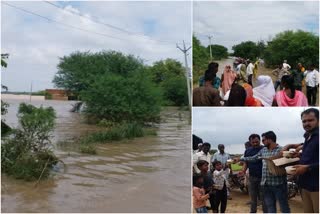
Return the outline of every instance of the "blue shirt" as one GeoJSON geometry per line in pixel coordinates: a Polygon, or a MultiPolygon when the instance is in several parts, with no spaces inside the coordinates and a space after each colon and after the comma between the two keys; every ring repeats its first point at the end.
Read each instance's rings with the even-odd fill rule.
{"type": "Polygon", "coordinates": [[[301,156],[300,160],[300,164],[305,165],[309,165],[310,167],[308,171],[306,173],[299,176],[299,186],[311,192],[318,192],[319,190],[319,136],[319,132],[318,128],[315,130],[310,134],[306,133],[304,137],[305,137],[305,142],[304,142],[301,156]]]}
{"type": "MultiPolygon", "coordinates": [[[[261,178],[262,176],[262,160],[258,160],[254,162],[246,162],[249,169],[249,175],[254,177],[261,178]]],[[[248,157],[256,155],[263,147],[263,146],[256,147],[258,148],[251,147],[246,150],[244,154],[244,157],[248,157]]]]}
{"type": "MultiPolygon", "coordinates": [[[[217,89],[219,89],[221,83],[221,79],[219,77],[215,77],[213,81],[212,86],[217,89]]],[[[205,82],[204,76],[201,76],[199,79],[199,84],[200,88],[202,86],[204,86],[205,82]]]]}

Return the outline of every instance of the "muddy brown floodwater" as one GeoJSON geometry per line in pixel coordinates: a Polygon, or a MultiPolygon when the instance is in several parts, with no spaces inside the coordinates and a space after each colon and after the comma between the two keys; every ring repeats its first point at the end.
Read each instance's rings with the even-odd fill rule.
{"type": "MultiPolygon", "coordinates": [[[[38,106],[52,106],[57,112],[56,128],[53,134],[54,151],[66,165],[65,170],[59,169],[54,172],[52,178],[41,181],[39,185],[35,188],[35,182],[28,182],[17,180],[2,174],[1,189],[2,212],[118,212],[184,212],[189,213],[191,209],[191,174],[190,170],[191,162],[191,127],[188,120],[188,112],[180,111],[175,108],[165,108],[161,114],[162,121],[157,128],[157,136],[138,138],[129,141],[117,142],[99,145],[97,155],[87,155],[79,153],[76,148],[67,145],[61,146],[56,142],[67,141],[98,129],[96,126],[83,123],[79,114],[69,112],[72,102],[68,101],[54,101],[32,99],[32,104],[38,106]]],[[[9,113],[3,117],[10,126],[17,126],[16,114],[19,103],[30,100],[17,99],[13,95],[1,97],[10,104],[9,113]]]]}

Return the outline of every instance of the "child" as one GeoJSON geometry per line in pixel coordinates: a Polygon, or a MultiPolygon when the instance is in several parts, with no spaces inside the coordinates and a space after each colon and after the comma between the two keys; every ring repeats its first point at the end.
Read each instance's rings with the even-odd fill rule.
{"type": "Polygon", "coordinates": [[[228,182],[226,178],[226,173],[223,169],[222,164],[220,161],[217,161],[213,163],[215,170],[213,173],[213,178],[215,185],[216,192],[215,199],[215,206],[213,210],[213,212],[218,212],[220,203],[221,203],[220,209],[220,213],[225,213],[225,212],[227,205],[227,190],[228,182]]]}
{"type": "Polygon", "coordinates": [[[203,160],[199,160],[197,163],[197,166],[200,171],[201,176],[202,175],[204,181],[203,185],[205,190],[206,195],[208,193],[209,195],[209,199],[212,210],[214,207],[214,197],[213,184],[214,184],[212,175],[211,171],[208,171],[209,164],[207,161],[203,160]]]}
{"type": "Polygon", "coordinates": [[[197,174],[193,176],[193,206],[196,210],[197,213],[208,213],[206,206],[206,201],[209,197],[209,194],[205,194],[205,191],[203,187],[203,178],[201,175],[197,174]]]}

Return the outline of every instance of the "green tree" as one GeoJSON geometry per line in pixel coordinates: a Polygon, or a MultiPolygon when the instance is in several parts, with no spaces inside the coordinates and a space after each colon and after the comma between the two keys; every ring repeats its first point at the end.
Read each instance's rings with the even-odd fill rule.
{"type": "Polygon", "coordinates": [[[153,81],[161,87],[163,94],[164,101],[166,101],[166,105],[172,105],[179,106],[188,105],[188,95],[186,79],[185,74],[185,69],[180,62],[172,59],[162,60],[154,63],[154,65],[149,68],[150,75],[153,81]]]}
{"type": "Polygon", "coordinates": [[[234,52],[234,56],[239,57],[246,58],[250,58],[248,59],[255,60],[258,56],[259,58],[259,50],[258,45],[251,41],[245,41],[247,42],[243,42],[237,45],[234,45],[232,48],[234,52]]]}
{"type": "Polygon", "coordinates": [[[192,56],[193,60],[193,81],[194,83],[198,81],[200,75],[203,75],[203,73],[207,67],[209,62],[210,62],[210,57],[209,52],[205,47],[201,45],[200,41],[193,35],[193,39],[192,52],[193,50],[192,56]]]}
{"type": "MultiPolygon", "coordinates": [[[[224,58],[227,58],[228,56],[228,49],[225,47],[221,45],[213,44],[215,45],[211,45],[211,50],[212,56],[214,60],[220,60],[224,58]]],[[[207,48],[207,52],[211,53],[210,52],[210,44],[207,48]]]]}
{"type": "Polygon", "coordinates": [[[318,65],[319,63],[319,36],[309,32],[302,31],[301,29],[297,31],[287,31],[277,34],[268,44],[265,51],[265,60],[268,65],[277,65],[281,63],[286,59],[290,65],[296,65],[300,62],[304,65],[309,65],[313,64],[318,65]]]}
{"type": "Polygon", "coordinates": [[[117,122],[126,121],[136,121],[140,122],[155,121],[159,119],[160,108],[161,104],[161,92],[159,88],[157,88],[146,73],[142,72],[138,72],[127,76],[123,76],[118,74],[107,74],[99,76],[86,90],[82,90],[81,95],[82,99],[86,104],[86,112],[90,115],[94,116],[100,119],[104,119],[117,122]]]}
{"type": "Polygon", "coordinates": [[[158,87],[154,84],[148,74],[145,67],[140,59],[130,55],[125,55],[119,52],[111,51],[97,52],[99,53],[81,52],[77,52],[65,57],[61,58],[58,67],[58,71],[53,81],[57,87],[67,89],[76,94],[80,95],[81,99],[86,104],[88,114],[99,119],[108,119],[114,121],[130,120],[137,121],[153,121],[159,118],[161,102],[161,92],[158,87]]]}
{"type": "Polygon", "coordinates": [[[57,67],[58,71],[54,77],[53,82],[56,87],[66,89],[78,95],[82,90],[88,89],[89,85],[93,83],[101,75],[114,73],[124,75],[135,72],[140,70],[144,67],[141,60],[131,55],[127,56],[119,52],[111,51],[103,51],[98,53],[84,52],[77,52],[73,53],[69,56],[65,56],[61,58],[59,63],[57,67]]]}

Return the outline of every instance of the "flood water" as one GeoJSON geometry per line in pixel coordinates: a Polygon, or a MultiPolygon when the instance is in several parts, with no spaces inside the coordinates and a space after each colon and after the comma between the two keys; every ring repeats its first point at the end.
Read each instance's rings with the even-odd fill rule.
{"type": "MultiPolygon", "coordinates": [[[[126,141],[98,145],[98,155],[90,155],[82,154],[68,145],[58,146],[57,142],[69,140],[98,129],[97,127],[83,123],[80,114],[69,112],[72,102],[64,101],[32,100],[32,104],[38,106],[52,106],[57,112],[56,128],[54,132],[54,149],[56,154],[66,165],[65,171],[61,170],[55,172],[53,177],[43,181],[35,188],[35,182],[28,182],[17,180],[2,174],[1,190],[2,212],[130,212],[191,212],[191,127],[188,120],[188,112],[179,111],[175,108],[165,108],[161,114],[161,122],[157,129],[157,136],[138,138],[126,141]]],[[[17,126],[17,120],[16,115],[18,106],[23,100],[3,96],[4,100],[10,104],[8,114],[3,117],[10,126],[17,126]]]]}

